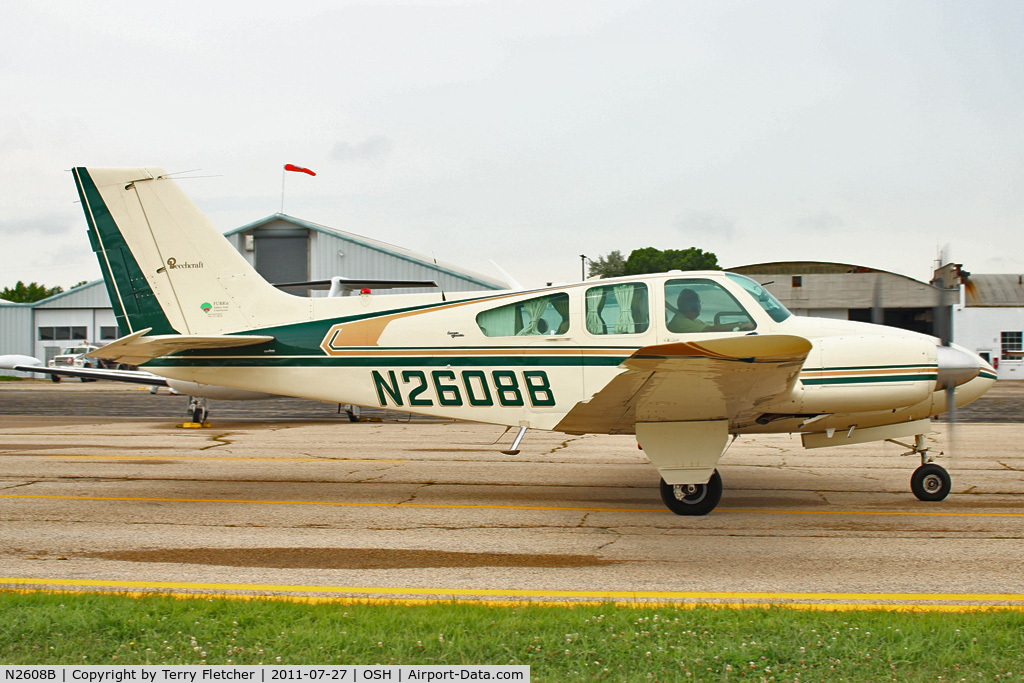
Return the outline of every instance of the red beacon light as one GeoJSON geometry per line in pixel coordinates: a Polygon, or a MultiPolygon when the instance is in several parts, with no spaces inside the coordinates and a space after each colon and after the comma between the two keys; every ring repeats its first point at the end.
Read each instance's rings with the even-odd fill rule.
{"type": "Polygon", "coordinates": [[[367,288],[363,288],[359,291],[361,295],[367,295],[371,294],[371,289],[367,288]]]}

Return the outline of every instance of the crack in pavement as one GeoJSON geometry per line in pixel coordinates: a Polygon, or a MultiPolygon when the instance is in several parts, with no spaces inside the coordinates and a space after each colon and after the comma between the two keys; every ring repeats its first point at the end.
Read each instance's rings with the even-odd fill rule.
{"type": "Polygon", "coordinates": [[[621,537],[621,532],[609,527],[605,527],[603,530],[613,534],[613,538],[607,542],[596,547],[594,551],[601,551],[609,547],[618,541],[621,537]]]}
{"type": "Polygon", "coordinates": [[[228,432],[223,434],[211,436],[209,440],[221,442],[220,443],[216,443],[205,446],[198,450],[203,451],[231,444],[232,442],[225,438],[232,433],[228,432]]]}
{"type": "Polygon", "coordinates": [[[384,467],[377,476],[363,477],[353,482],[342,482],[345,483],[355,483],[359,484],[364,483],[378,483],[386,477],[390,470],[394,470],[396,466],[384,467]]]}
{"type": "Polygon", "coordinates": [[[11,485],[7,485],[0,487],[0,490],[10,490],[15,489],[21,487],[30,486],[41,482],[37,480],[33,481],[19,483],[11,485]]]}
{"type": "Polygon", "coordinates": [[[433,483],[422,483],[416,489],[411,492],[409,497],[405,500],[399,501],[396,505],[402,505],[411,503],[417,498],[419,490],[424,489],[433,485],[433,483]]]}
{"type": "Polygon", "coordinates": [[[567,448],[569,444],[575,441],[580,440],[580,437],[573,438],[567,439],[545,453],[545,455],[550,455],[560,450],[567,448]]]}

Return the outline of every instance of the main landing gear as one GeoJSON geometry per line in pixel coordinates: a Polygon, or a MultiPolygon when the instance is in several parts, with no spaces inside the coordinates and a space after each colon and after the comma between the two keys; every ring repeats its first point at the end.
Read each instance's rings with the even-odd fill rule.
{"type": "Polygon", "coordinates": [[[199,397],[191,396],[189,404],[188,411],[192,418],[190,424],[197,425],[208,426],[206,422],[209,414],[206,397],[199,397]]]}
{"type": "Polygon", "coordinates": [[[721,498],[723,487],[722,480],[716,469],[707,484],[685,484],[669,485],[662,479],[660,483],[660,490],[662,499],[666,506],[675,514],[692,516],[708,514],[716,507],[721,498]]]}
{"type": "Polygon", "coordinates": [[[929,502],[941,501],[946,498],[951,489],[951,479],[949,473],[941,466],[933,462],[926,446],[924,435],[919,434],[915,436],[915,442],[913,446],[891,439],[886,440],[891,442],[912,449],[902,455],[920,455],[922,464],[913,473],[911,479],[911,490],[919,500],[929,502]]]}

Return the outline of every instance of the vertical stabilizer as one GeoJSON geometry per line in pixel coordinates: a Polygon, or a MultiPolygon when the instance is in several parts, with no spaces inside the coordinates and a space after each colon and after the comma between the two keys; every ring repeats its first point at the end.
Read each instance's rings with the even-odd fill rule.
{"type": "Polygon", "coordinates": [[[79,167],[73,170],[87,220],[90,240],[97,255],[122,336],[149,327],[153,334],[220,334],[309,318],[310,300],[285,294],[265,281],[230,244],[161,168],[96,169],[79,167]]]}

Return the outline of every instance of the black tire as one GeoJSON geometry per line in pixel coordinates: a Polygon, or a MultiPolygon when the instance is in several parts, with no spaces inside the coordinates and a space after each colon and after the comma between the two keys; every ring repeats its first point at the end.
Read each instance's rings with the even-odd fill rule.
{"type": "Polygon", "coordinates": [[[723,485],[719,473],[715,470],[707,484],[687,485],[669,485],[662,478],[660,486],[661,496],[666,506],[675,514],[691,516],[705,515],[711,512],[720,501],[723,489],[723,485]]]}
{"type": "Polygon", "coordinates": [[[51,374],[50,377],[51,381],[55,383],[59,383],[61,381],[61,377],[60,376],[55,374],[51,374]]]}
{"type": "Polygon", "coordinates": [[[932,462],[921,466],[915,470],[911,478],[911,490],[918,499],[922,501],[932,502],[944,500],[951,490],[951,478],[947,471],[942,467],[932,462]]]}
{"type": "Polygon", "coordinates": [[[195,423],[202,424],[207,416],[206,410],[202,405],[197,405],[192,412],[192,422],[195,423]]]}

